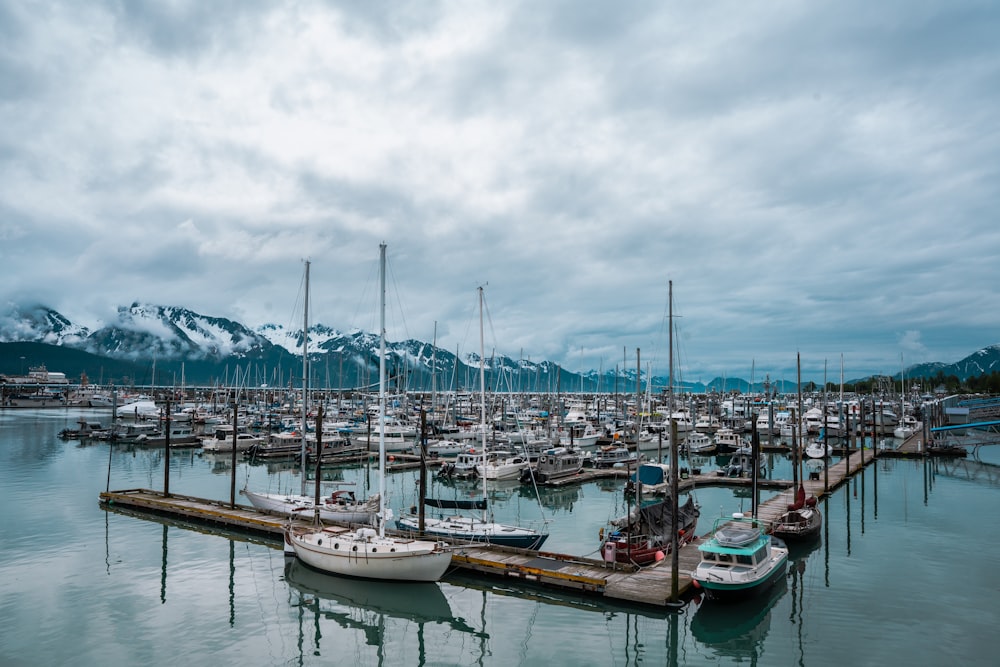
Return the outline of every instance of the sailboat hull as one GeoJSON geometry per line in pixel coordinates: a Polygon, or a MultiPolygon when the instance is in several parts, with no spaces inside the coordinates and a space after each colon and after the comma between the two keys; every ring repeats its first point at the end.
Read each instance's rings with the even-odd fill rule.
{"type": "Polygon", "coordinates": [[[427,541],[379,537],[373,529],[363,529],[356,532],[317,530],[305,532],[289,532],[286,536],[296,555],[306,565],[327,573],[360,578],[383,580],[436,582],[444,575],[451,563],[451,553],[439,543],[427,541]]]}
{"type": "MultiPolygon", "coordinates": [[[[527,549],[539,549],[549,536],[526,528],[482,521],[471,517],[460,516],[441,518],[425,518],[424,534],[466,542],[490,544],[527,549]]],[[[397,529],[409,532],[418,532],[419,521],[418,517],[405,517],[396,521],[397,529]]]]}
{"type": "MultiPolygon", "coordinates": [[[[253,506],[258,509],[285,515],[294,515],[304,518],[310,518],[314,512],[314,498],[296,494],[279,494],[257,493],[245,489],[240,492],[246,496],[253,506]]],[[[377,494],[362,503],[338,502],[327,497],[320,507],[320,518],[325,521],[372,524],[379,507],[377,494]]]]}

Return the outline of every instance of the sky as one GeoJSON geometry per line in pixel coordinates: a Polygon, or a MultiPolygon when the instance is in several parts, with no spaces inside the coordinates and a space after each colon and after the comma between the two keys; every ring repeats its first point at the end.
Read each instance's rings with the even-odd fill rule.
{"type": "Polygon", "coordinates": [[[387,243],[390,340],[419,339],[465,354],[480,348],[477,288],[485,289],[485,350],[534,361],[550,360],[573,372],[641,366],[654,372],[668,368],[672,321],[675,370],[683,380],[706,382],[717,376],[795,380],[797,355],[803,380],[888,374],[924,361],[952,363],[1000,340],[1000,234],[995,223],[1000,187],[1000,3],[957,0],[712,2],[478,2],[64,1],[0,0],[0,303],[42,304],[95,329],[133,302],[177,306],[251,326],[301,324],[304,263],[310,262],[310,320],[341,330],[377,331],[378,244],[387,243]]]}

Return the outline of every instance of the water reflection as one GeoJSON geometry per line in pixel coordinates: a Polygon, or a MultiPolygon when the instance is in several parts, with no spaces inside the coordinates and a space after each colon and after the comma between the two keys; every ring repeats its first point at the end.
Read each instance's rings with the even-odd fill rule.
{"type": "Polygon", "coordinates": [[[697,641],[713,650],[716,655],[741,658],[749,657],[752,664],[756,664],[761,655],[764,641],[770,629],[772,612],[775,605],[786,593],[788,588],[786,579],[782,578],[766,593],[760,597],[734,602],[707,602],[702,598],[691,602],[698,607],[691,621],[691,631],[697,641]]]}
{"type": "MultiPolygon", "coordinates": [[[[376,581],[330,576],[307,567],[298,560],[289,558],[285,565],[285,580],[298,595],[295,602],[301,610],[312,614],[313,631],[312,636],[314,654],[319,656],[323,637],[323,621],[331,621],[343,629],[361,631],[367,645],[384,648],[388,632],[398,633],[400,628],[390,627],[388,622],[393,620],[416,624],[418,633],[422,636],[425,624],[442,624],[452,631],[488,639],[488,635],[478,631],[460,618],[454,616],[440,585],[436,583],[409,583],[376,581]]],[[[426,648],[421,644],[419,664],[425,664],[426,648]]],[[[329,656],[336,647],[333,636],[329,646],[325,647],[329,656]]]]}

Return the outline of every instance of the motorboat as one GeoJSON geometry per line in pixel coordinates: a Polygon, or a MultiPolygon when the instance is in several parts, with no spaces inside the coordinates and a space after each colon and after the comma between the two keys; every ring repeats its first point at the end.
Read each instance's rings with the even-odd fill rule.
{"type": "Polygon", "coordinates": [[[717,519],[710,537],[698,546],[701,559],[697,567],[691,574],[695,586],[703,590],[709,600],[733,600],[755,596],[766,592],[778,581],[783,580],[787,568],[788,549],[782,540],[767,533],[765,525],[755,518],[735,513],[732,517],[721,517],[717,519]]]}
{"type": "Polygon", "coordinates": [[[522,472],[521,481],[529,481],[533,479],[540,483],[544,483],[575,475],[583,468],[583,454],[574,448],[560,447],[548,448],[538,459],[535,468],[529,468],[522,472]]]}

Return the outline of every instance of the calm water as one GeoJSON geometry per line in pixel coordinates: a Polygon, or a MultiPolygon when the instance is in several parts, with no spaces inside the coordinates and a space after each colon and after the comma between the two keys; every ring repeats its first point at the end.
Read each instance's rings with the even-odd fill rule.
{"type": "MultiPolygon", "coordinates": [[[[537,589],[519,590],[503,582],[450,574],[438,585],[386,585],[331,579],[287,562],[276,546],[101,510],[97,496],[110,483],[111,489],[163,488],[163,452],[59,440],[58,431],[75,425],[79,412],[0,411],[0,487],[4,504],[0,550],[0,665],[175,665],[179,664],[508,665],[754,664],[775,665],[995,664],[1000,601],[1000,519],[1000,447],[983,447],[982,462],[883,460],[834,494],[825,505],[825,534],[812,548],[796,550],[787,580],[767,598],[739,608],[692,604],[676,616],[537,589]]],[[[621,482],[599,482],[543,494],[541,505],[519,484],[505,484],[492,494],[501,517],[550,521],[549,550],[594,556],[600,527],[621,510],[621,482]]],[[[231,479],[227,455],[214,459],[186,450],[170,454],[172,492],[229,500],[231,479]]],[[[236,487],[284,489],[301,484],[287,465],[252,466],[238,463],[236,487]]],[[[701,533],[719,513],[749,509],[749,500],[728,489],[706,488],[695,491],[702,508],[701,533]]],[[[396,510],[412,502],[416,486],[412,472],[391,475],[388,484],[396,510]]],[[[328,470],[328,476],[365,486],[365,469],[328,470]]],[[[475,487],[456,485],[431,489],[438,496],[478,494],[475,487]]],[[[789,462],[775,458],[771,465],[776,475],[789,474],[789,462]]]]}

